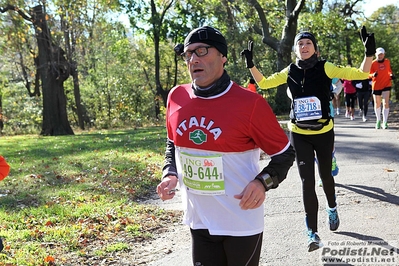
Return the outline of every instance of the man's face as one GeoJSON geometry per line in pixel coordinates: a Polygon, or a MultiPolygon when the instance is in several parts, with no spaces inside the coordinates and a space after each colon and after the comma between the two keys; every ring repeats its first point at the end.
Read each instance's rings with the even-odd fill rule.
{"type": "MultiPolygon", "coordinates": [[[[224,71],[224,63],[228,60],[214,47],[210,47],[207,54],[203,56],[199,57],[193,52],[191,58],[186,62],[188,69],[190,73],[191,79],[196,85],[202,88],[208,87],[215,83],[222,75],[224,71]]],[[[188,51],[192,51],[199,47],[208,47],[208,44],[200,43],[194,43],[184,48],[184,52],[188,51]]]]}
{"type": "Polygon", "coordinates": [[[383,53],[379,53],[377,56],[378,60],[380,61],[384,59],[385,54],[383,53]]]}
{"type": "Polygon", "coordinates": [[[298,58],[302,60],[305,60],[311,57],[316,51],[313,43],[312,40],[304,38],[305,39],[301,39],[294,45],[296,45],[295,50],[298,58]]]}

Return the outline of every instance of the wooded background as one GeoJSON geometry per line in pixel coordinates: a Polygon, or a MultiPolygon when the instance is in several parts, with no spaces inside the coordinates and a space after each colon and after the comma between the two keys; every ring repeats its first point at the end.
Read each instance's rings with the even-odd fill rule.
{"type": "MultiPolygon", "coordinates": [[[[254,61],[262,73],[266,76],[282,69],[295,59],[292,49],[294,36],[301,30],[311,31],[317,38],[322,58],[337,64],[359,67],[364,55],[364,49],[359,36],[360,26],[365,25],[368,31],[375,33],[377,47],[383,47],[395,73],[399,71],[399,6],[388,5],[376,10],[368,18],[363,15],[364,0],[251,0],[247,1],[225,0],[148,0],[144,1],[90,0],[0,1],[0,130],[5,134],[22,134],[61,135],[74,134],[74,130],[102,129],[124,127],[136,127],[153,124],[163,124],[165,102],[169,90],[177,84],[189,82],[189,78],[184,62],[174,54],[173,47],[178,43],[182,43],[186,35],[195,27],[209,25],[218,28],[226,37],[228,44],[228,62],[226,68],[233,81],[245,86],[251,76],[239,51],[247,47],[248,40],[254,40],[254,61]]],[[[276,114],[287,114],[289,107],[284,85],[274,89],[261,92],[271,105],[276,114]]],[[[399,91],[394,84],[392,100],[399,100],[399,91]]]]}

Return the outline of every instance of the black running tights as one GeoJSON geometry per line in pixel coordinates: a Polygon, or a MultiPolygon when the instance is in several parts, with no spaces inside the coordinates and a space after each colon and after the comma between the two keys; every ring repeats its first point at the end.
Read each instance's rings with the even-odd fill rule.
{"type": "Polygon", "coordinates": [[[304,135],[295,133],[291,133],[291,140],[296,152],[296,161],[300,177],[302,181],[302,193],[305,212],[306,213],[305,220],[308,229],[317,232],[317,221],[319,204],[315,189],[315,163],[314,159],[317,155],[319,174],[323,184],[323,189],[327,199],[328,206],[332,208],[336,207],[335,192],[335,183],[331,173],[332,163],[332,153],[334,146],[334,132],[333,129],[325,133],[314,135],[304,135]]]}
{"type": "Polygon", "coordinates": [[[195,230],[191,229],[192,243],[192,253],[193,265],[198,266],[258,266],[259,264],[262,242],[263,233],[257,234],[257,235],[237,237],[238,236],[220,236],[210,235],[208,230],[204,229],[197,229],[195,230]]]}

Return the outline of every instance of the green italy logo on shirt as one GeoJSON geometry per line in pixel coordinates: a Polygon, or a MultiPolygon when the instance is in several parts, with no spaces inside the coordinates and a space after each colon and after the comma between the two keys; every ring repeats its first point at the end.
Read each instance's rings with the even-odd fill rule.
{"type": "Polygon", "coordinates": [[[199,145],[207,141],[207,135],[201,130],[198,129],[190,133],[190,137],[189,139],[193,141],[195,144],[199,145]]]}

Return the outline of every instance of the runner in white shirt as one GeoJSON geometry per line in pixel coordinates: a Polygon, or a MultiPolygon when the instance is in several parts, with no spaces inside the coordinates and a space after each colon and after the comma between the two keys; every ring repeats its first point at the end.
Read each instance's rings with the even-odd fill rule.
{"type": "Polygon", "coordinates": [[[279,124],[268,103],[261,96],[246,89],[231,81],[223,66],[227,60],[227,42],[219,31],[211,27],[202,27],[193,30],[185,39],[184,45],[177,46],[175,50],[185,61],[191,77],[192,83],[177,86],[171,90],[168,97],[166,118],[168,138],[167,142],[166,159],[162,181],[157,188],[157,192],[162,200],[172,199],[175,194],[174,190],[179,182],[184,208],[184,223],[190,227],[193,245],[193,265],[219,266],[228,265],[258,265],[260,256],[264,226],[264,209],[265,191],[278,186],[286,177],[288,170],[292,166],[295,154],[286,134],[279,124]],[[262,171],[258,168],[261,149],[271,157],[269,164],[262,171]]]}

